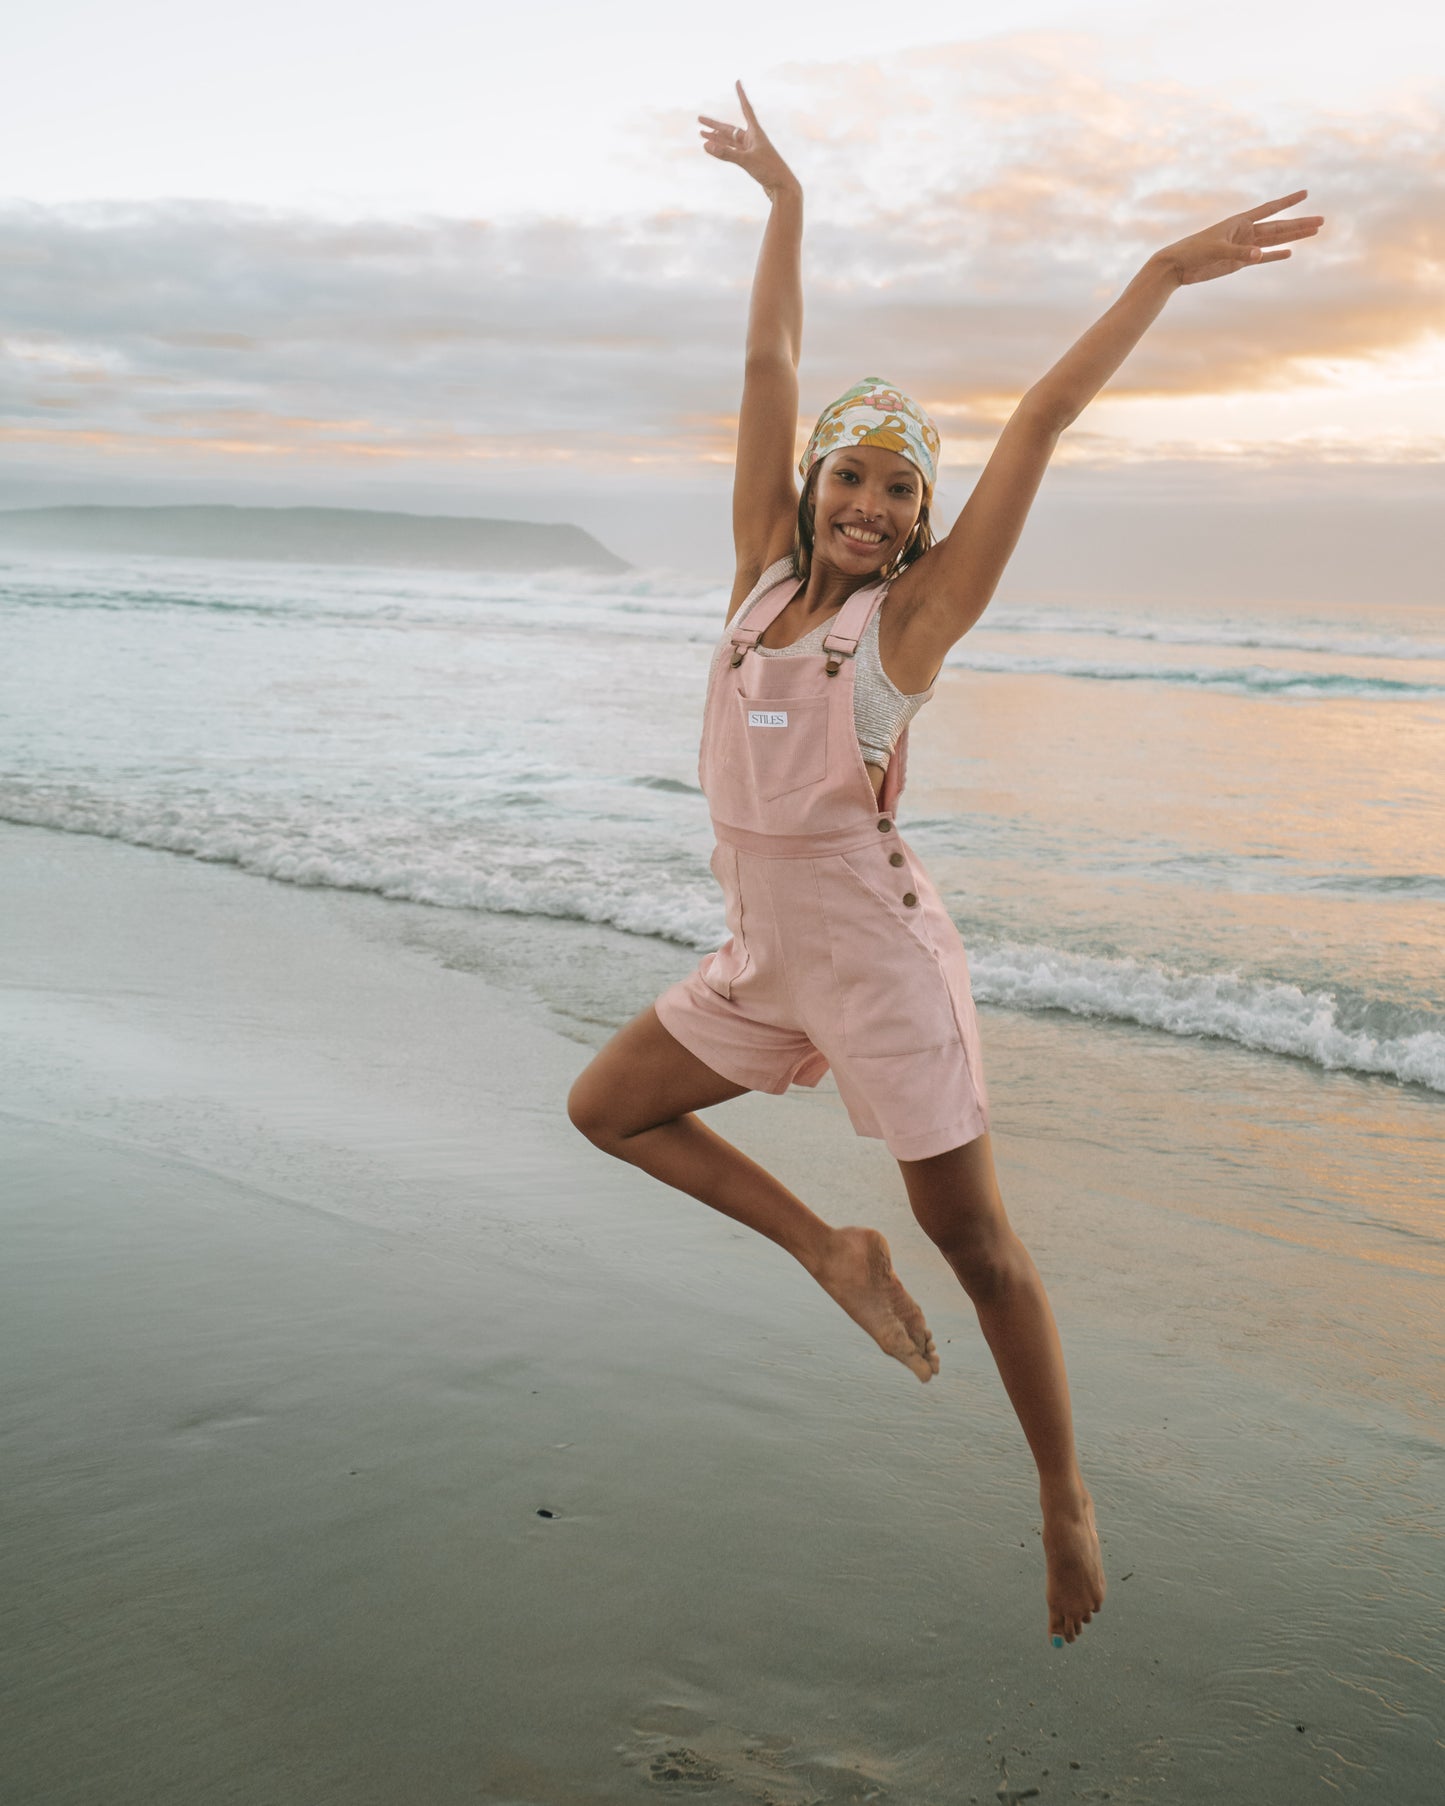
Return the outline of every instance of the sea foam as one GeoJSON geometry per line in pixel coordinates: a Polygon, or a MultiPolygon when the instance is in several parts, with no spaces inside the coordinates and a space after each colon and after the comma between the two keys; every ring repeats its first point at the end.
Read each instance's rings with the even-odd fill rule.
{"type": "MultiPolygon", "coordinates": [[[[716,946],[723,934],[720,898],[700,856],[678,848],[665,853],[650,872],[641,872],[635,853],[505,845],[437,823],[428,834],[413,822],[388,835],[376,824],[332,819],[324,831],[303,816],[248,820],[233,809],[196,813],[158,802],[103,801],[56,786],[31,789],[11,784],[0,791],[0,819],[107,837],[218,863],[298,886],[360,891],[436,907],[579,921],[667,941],[702,953],[716,946]]],[[[982,1003],[1029,1012],[1055,1011],[1138,1026],[1184,1038],[1206,1038],[1309,1062],[1323,1069],[1380,1075],[1445,1093],[1445,1024],[1428,1012],[1380,999],[1343,1003],[1337,993],[1228,972],[1190,972],[1143,960],[1065,951],[1051,946],[972,938],[964,925],[975,997],[982,1003]]]]}
{"type": "Polygon", "coordinates": [[[1029,1010],[1058,1010],[1080,1016],[1132,1023],[1183,1037],[1210,1037],[1256,1050],[1304,1059],[1325,1069],[1382,1075],[1445,1092],[1445,1024],[1436,1027],[1424,1012],[1379,1001],[1347,1010],[1334,993],[1227,973],[1194,973],[1148,962],[1064,952],[1055,948],[1002,943],[982,946],[969,954],[975,994],[980,1001],[1029,1010]]]}

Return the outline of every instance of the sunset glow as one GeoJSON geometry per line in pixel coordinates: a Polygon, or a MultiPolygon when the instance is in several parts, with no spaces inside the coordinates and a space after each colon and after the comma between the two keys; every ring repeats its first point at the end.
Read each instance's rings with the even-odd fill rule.
{"type": "MultiPolygon", "coordinates": [[[[694,114],[723,101],[727,77],[694,45],[706,79],[630,71],[630,101],[608,116],[596,155],[613,173],[601,207],[569,134],[594,132],[580,97],[530,146],[519,189],[499,188],[494,158],[477,166],[477,206],[461,208],[434,179],[431,204],[375,203],[365,181],[321,204],[312,187],[318,156],[298,148],[284,180],[258,144],[248,193],[230,177],[196,194],[188,172],[209,155],[204,131],[163,181],[133,156],[29,143],[11,166],[34,180],[0,208],[8,303],[0,323],[0,502],[101,498],[123,473],[129,499],[245,494],[272,467],[297,491],[339,500],[363,470],[405,472],[412,506],[490,473],[498,512],[526,486],[534,512],[561,473],[572,513],[629,469],[660,485],[724,488],[732,457],[746,298],[766,203],[699,155],[694,114]],[[541,201],[552,168],[574,171],[568,202],[541,201]]],[[[808,317],[800,407],[805,416],[869,365],[930,399],[944,433],[941,486],[960,500],[1020,395],[1111,300],[1151,250],[1232,210],[1304,186],[1327,226],[1288,262],[1183,292],[1060,448],[1059,470],[1126,470],[1162,460],[1305,474],[1318,467],[1437,467],[1444,461],[1445,123],[1438,96],[1399,69],[1388,93],[1314,46],[1278,74],[1225,79],[1188,21],[1158,24],[1136,42],[1113,16],[1068,6],[1025,27],[987,19],[962,40],[925,6],[909,41],[858,18],[857,51],[778,40],[749,56],[753,97],[806,184],[808,317]]],[[[344,136],[354,125],[343,81],[334,118],[344,136]]],[[[39,32],[33,55],[60,54],[39,32]]],[[[420,138],[415,173],[433,168],[420,138]]]]}

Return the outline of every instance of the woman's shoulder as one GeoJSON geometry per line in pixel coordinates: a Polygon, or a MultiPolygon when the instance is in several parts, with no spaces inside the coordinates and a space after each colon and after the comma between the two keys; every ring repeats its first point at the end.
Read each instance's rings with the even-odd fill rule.
{"type": "Polygon", "coordinates": [[[748,611],[772,589],[783,582],[796,580],[793,555],[790,553],[774,561],[758,574],[742,568],[737,571],[725,623],[730,624],[738,617],[748,611]]]}

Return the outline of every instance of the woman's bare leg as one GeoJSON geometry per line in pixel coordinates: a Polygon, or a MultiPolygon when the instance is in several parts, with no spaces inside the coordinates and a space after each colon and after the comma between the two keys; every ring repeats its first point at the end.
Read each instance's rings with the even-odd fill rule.
{"type": "Polygon", "coordinates": [[[746,1088],[721,1077],[668,1033],[651,1008],[618,1032],[577,1079],[567,1103],[572,1123],[599,1147],[761,1233],[788,1251],[879,1345],[926,1382],[938,1369],[938,1355],[921,1310],[894,1275],[885,1238],[873,1228],[829,1226],[769,1173],[697,1119],[693,1112],[742,1095],[746,1088]]]}
{"type": "Polygon", "coordinates": [[[1042,1281],[1028,1252],[1007,1220],[995,1175],[988,1135],[928,1160],[899,1162],[915,1216],[950,1264],[970,1298],[1038,1467],[1048,1574],[1047,1593],[1051,1632],[1071,1643],[1104,1600],[1105,1583],[1091,1500],[1076,1459],[1068,1385],[1060,1340],[1042,1281]]]}

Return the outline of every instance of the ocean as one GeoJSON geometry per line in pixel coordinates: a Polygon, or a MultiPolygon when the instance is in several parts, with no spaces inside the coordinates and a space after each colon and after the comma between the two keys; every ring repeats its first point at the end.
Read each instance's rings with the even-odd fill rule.
{"type": "MultiPolygon", "coordinates": [[[[706,669],[725,609],[727,582],[650,569],[604,578],[561,572],[523,577],[129,556],[12,555],[0,561],[0,818],[217,860],[284,884],[359,890],[430,905],[475,929],[490,972],[544,1000],[582,1037],[596,1040],[633,1014],[724,932],[695,758],[706,669]],[[558,922],[606,932],[559,943],[558,922]]],[[[1101,1058],[1121,1031],[1158,1050],[1187,1041],[1207,1075],[1246,1060],[1252,1094],[1308,1126],[1308,1075],[1339,1077],[1315,1122],[1370,1146],[1371,1186],[1352,1182],[1347,1154],[1320,1181],[1323,1210],[1413,1239],[1429,1271],[1445,1271],[1441,1130],[1445,1114],[1445,615],[1379,598],[1355,608],[1249,605],[1067,608],[999,601],[950,656],[934,700],[916,721],[900,826],[929,866],[965,938],[987,1039],[990,1012],[1088,1022],[1101,1058]]]]}

